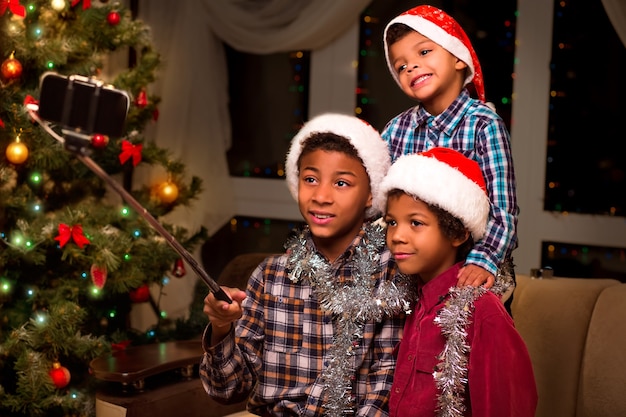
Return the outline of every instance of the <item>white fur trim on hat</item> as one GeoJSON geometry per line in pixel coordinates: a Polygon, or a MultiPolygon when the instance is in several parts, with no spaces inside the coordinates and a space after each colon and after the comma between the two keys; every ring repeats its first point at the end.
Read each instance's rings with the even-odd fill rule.
{"type": "MultiPolygon", "coordinates": [[[[432,156],[426,156],[422,154],[404,155],[398,158],[391,167],[381,186],[382,192],[386,197],[391,190],[398,189],[425,202],[436,206],[448,212],[461,220],[471,233],[475,241],[480,240],[485,234],[490,208],[490,201],[484,189],[476,182],[458,169],[432,156]]],[[[475,162],[468,160],[476,165],[470,167],[474,176],[480,175],[480,181],[484,184],[482,173],[475,162]]]]}
{"type": "Polygon", "coordinates": [[[354,116],[335,113],[327,113],[315,117],[306,123],[294,137],[287,155],[285,167],[287,185],[294,199],[298,202],[298,192],[299,176],[298,161],[304,141],[314,133],[323,132],[329,132],[347,138],[357,151],[363,163],[369,178],[373,202],[372,207],[367,210],[366,215],[369,219],[383,212],[387,198],[380,192],[380,185],[391,163],[387,144],[376,130],[366,122],[354,116]]]}

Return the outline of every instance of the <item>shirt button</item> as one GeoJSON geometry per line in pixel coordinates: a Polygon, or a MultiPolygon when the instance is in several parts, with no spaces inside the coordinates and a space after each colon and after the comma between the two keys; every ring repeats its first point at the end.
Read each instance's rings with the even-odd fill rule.
{"type": "Polygon", "coordinates": [[[395,388],[395,393],[398,394],[400,393],[400,389],[399,388],[395,388]]]}
{"type": "Polygon", "coordinates": [[[411,361],[413,360],[413,355],[409,354],[407,358],[410,362],[411,361]]]}

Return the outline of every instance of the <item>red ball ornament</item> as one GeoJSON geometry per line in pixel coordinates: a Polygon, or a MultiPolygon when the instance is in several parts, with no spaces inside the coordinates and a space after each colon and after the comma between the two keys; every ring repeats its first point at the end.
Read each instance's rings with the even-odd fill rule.
{"type": "Polygon", "coordinates": [[[120,22],[121,17],[120,16],[119,12],[115,11],[111,11],[107,16],[107,22],[112,26],[118,25],[120,22]]]}
{"type": "Polygon", "coordinates": [[[68,369],[64,367],[58,362],[53,362],[53,368],[48,372],[55,386],[59,389],[64,387],[68,385],[71,379],[71,375],[68,369]]]}
{"type": "Polygon", "coordinates": [[[94,134],[91,139],[91,145],[95,148],[101,149],[106,147],[108,145],[109,141],[109,137],[106,135],[98,134],[94,134]]]}
{"type": "Polygon", "coordinates": [[[132,302],[135,303],[141,303],[146,302],[149,300],[150,296],[150,292],[149,287],[147,284],[143,284],[143,285],[135,289],[130,291],[129,295],[132,302]]]}
{"type": "Polygon", "coordinates": [[[21,76],[23,68],[21,63],[18,60],[14,58],[14,53],[11,53],[10,57],[3,62],[0,68],[1,73],[4,79],[9,80],[17,79],[21,76]]]}

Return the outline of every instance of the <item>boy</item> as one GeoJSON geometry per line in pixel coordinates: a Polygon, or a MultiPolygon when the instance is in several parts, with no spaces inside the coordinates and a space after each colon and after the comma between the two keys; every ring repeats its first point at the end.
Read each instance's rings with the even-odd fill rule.
{"type": "Polygon", "coordinates": [[[246,292],[224,288],[234,301],[230,305],[209,294],[205,299],[204,310],[210,321],[203,337],[204,354],[200,368],[200,376],[207,394],[216,399],[231,402],[248,399],[248,411],[263,416],[346,416],[386,416],[395,360],[392,351],[400,340],[405,312],[412,298],[408,281],[390,282],[387,278],[389,252],[385,250],[383,226],[368,221],[382,213],[385,198],[379,192],[382,179],[391,163],[386,144],[375,129],[356,117],[337,114],[325,114],[309,120],[293,139],[286,161],[287,184],[307,225],[303,231],[287,243],[285,254],[268,257],[252,274],[246,292]]]}
{"type": "Polygon", "coordinates": [[[467,36],[459,24],[443,11],[428,5],[420,5],[390,20],[384,31],[384,46],[387,63],[393,77],[406,95],[418,101],[418,105],[398,115],[387,124],[381,136],[388,142],[392,161],[404,154],[416,153],[436,147],[453,148],[477,162],[485,176],[492,209],[485,237],[476,243],[459,275],[459,285],[470,283],[474,285],[487,281],[490,285],[499,271],[504,272],[502,278],[511,286],[514,280],[511,255],[517,244],[516,232],[518,213],[513,165],[509,135],[503,120],[486,104],[481,67],[475,52],[467,36]],[[478,100],[471,98],[469,88],[475,91],[478,100]]]}
{"type": "Polygon", "coordinates": [[[476,240],[480,240],[486,232],[490,206],[484,179],[477,163],[452,149],[438,147],[419,154],[401,156],[392,166],[382,184],[382,192],[388,196],[386,212],[384,218],[387,225],[387,244],[401,272],[413,276],[417,286],[417,298],[411,315],[407,316],[403,337],[398,350],[398,359],[390,399],[390,415],[402,417],[467,416],[496,417],[534,417],[537,401],[537,392],[530,358],[524,342],[515,328],[512,319],[496,295],[482,287],[456,287],[458,273],[476,240]]]}

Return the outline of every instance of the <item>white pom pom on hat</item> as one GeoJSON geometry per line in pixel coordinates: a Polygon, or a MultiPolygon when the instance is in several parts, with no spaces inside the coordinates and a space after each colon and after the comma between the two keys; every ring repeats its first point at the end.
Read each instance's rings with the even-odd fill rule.
{"type": "Polygon", "coordinates": [[[382,193],[386,197],[391,190],[398,189],[427,203],[438,207],[459,218],[471,233],[476,242],[484,236],[489,215],[490,205],[482,172],[477,162],[466,157],[458,151],[448,148],[437,147],[421,153],[400,156],[394,163],[389,170],[381,185],[382,193]]]}
{"type": "Polygon", "coordinates": [[[455,19],[438,8],[428,5],[419,5],[397,16],[388,23],[384,30],[383,39],[386,60],[389,70],[399,86],[398,76],[389,58],[389,46],[386,40],[387,31],[391,25],[398,23],[404,24],[436,43],[468,65],[469,70],[463,85],[473,84],[480,101],[485,102],[484,81],[481,67],[476,53],[468,36],[455,19]]]}
{"type": "Polygon", "coordinates": [[[391,164],[387,143],[381,137],[377,130],[365,121],[354,116],[337,113],[326,113],[317,116],[305,123],[301,129],[294,137],[287,155],[285,167],[287,185],[294,199],[298,201],[298,192],[299,176],[298,161],[304,141],[313,134],[327,132],[346,138],[356,150],[363,163],[369,178],[373,201],[372,206],[366,212],[366,217],[371,218],[382,213],[385,207],[386,199],[380,190],[380,185],[391,164]]]}

